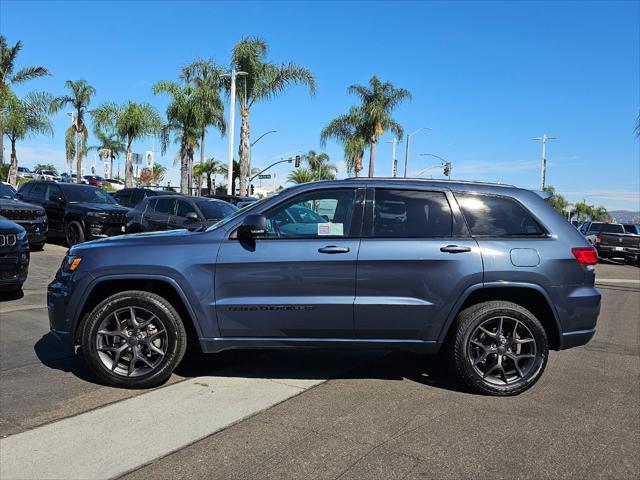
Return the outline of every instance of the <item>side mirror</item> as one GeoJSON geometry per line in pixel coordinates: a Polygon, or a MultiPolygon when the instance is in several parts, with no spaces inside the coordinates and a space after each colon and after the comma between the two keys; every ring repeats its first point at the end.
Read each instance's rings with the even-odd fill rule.
{"type": "Polygon", "coordinates": [[[198,215],[194,212],[188,212],[185,218],[193,222],[195,222],[199,221],[198,215]]]}
{"type": "Polygon", "coordinates": [[[267,227],[266,216],[259,214],[250,214],[245,217],[243,223],[238,230],[238,236],[241,238],[253,238],[253,237],[265,234],[267,231],[267,227]]]}

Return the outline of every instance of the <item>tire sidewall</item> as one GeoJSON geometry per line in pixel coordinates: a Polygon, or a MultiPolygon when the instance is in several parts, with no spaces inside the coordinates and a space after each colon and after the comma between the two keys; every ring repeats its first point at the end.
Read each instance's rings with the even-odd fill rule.
{"type": "Polygon", "coordinates": [[[465,382],[474,388],[484,393],[495,395],[515,395],[528,389],[539,380],[546,366],[548,358],[548,341],[544,329],[538,320],[527,310],[520,308],[501,307],[488,309],[477,309],[468,321],[463,325],[460,334],[456,338],[455,350],[457,367],[465,382]],[[478,375],[471,364],[468,352],[469,341],[471,336],[482,322],[498,316],[504,316],[514,318],[525,325],[533,335],[536,345],[536,354],[534,367],[528,376],[512,384],[501,386],[487,383],[478,375]]]}
{"type": "Polygon", "coordinates": [[[148,292],[126,292],[108,298],[95,308],[85,321],[81,339],[83,354],[91,370],[102,380],[106,383],[113,386],[132,388],[146,388],[158,385],[168,378],[183,356],[186,346],[186,334],[178,314],[168,302],[148,292]],[[148,310],[158,317],[164,325],[167,332],[167,351],[160,365],[147,374],[131,378],[122,376],[112,372],[102,363],[97,350],[96,341],[97,332],[102,322],[115,311],[126,307],[138,307],[148,310]]]}
{"type": "Polygon", "coordinates": [[[76,220],[72,220],[66,224],[65,233],[65,239],[68,247],[72,247],[74,245],[82,243],[86,240],[86,236],[83,228],[81,223],[76,220]],[[78,239],[76,243],[72,243],[69,238],[69,232],[71,228],[78,228],[78,239]]]}

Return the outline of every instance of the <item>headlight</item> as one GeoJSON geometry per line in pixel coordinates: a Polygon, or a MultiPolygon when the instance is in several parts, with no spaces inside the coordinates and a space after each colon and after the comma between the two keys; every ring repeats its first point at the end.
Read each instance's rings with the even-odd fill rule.
{"type": "Polygon", "coordinates": [[[107,217],[108,214],[104,212],[88,212],[87,215],[91,217],[99,218],[103,219],[107,217]]]}
{"type": "Polygon", "coordinates": [[[81,262],[82,258],[77,256],[67,255],[63,260],[61,267],[61,271],[66,272],[72,272],[76,270],[81,262]]]}
{"type": "Polygon", "coordinates": [[[28,232],[24,231],[17,234],[17,240],[19,241],[23,241],[27,237],[27,233],[28,232]]]}

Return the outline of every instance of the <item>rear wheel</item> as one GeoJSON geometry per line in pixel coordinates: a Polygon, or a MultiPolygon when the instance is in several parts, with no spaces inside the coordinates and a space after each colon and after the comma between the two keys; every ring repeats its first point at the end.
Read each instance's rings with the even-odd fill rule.
{"type": "Polygon", "coordinates": [[[75,220],[67,223],[65,229],[65,235],[67,246],[70,247],[77,244],[85,242],[85,233],[81,223],[75,220]]]}
{"type": "Polygon", "coordinates": [[[504,301],[490,301],[469,308],[460,313],[457,319],[457,325],[450,351],[452,365],[460,380],[475,390],[486,394],[504,396],[519,394],[534,385],[543,373],[548,357],[548,342],[544,328],[533,314],[519,305],[504,301]]]}
{"type": "Polygon", "coordinates": [[[140,291],[126,291],[109,297],[97,306],[89,315],[83,326],[81,340],[83,353],[89,367],[101,380],[110,385],[129,388],[147,388],[161,384],[169,377],[184,355],[187,342],[185,330],[179,315],[167,300],[150,292],[140,291]]]}

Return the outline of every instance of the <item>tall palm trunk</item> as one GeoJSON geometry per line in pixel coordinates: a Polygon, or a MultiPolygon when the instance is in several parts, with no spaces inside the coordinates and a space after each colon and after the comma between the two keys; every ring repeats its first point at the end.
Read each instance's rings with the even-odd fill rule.
{"type": "Polygon", "coordinates": [[[110,168],[109,172],[110,178],[115,178],[115,176],[113,170],[114,157],[112,155],[110,158],[110,168]]]}
{"type": "Polygon", "coordinates": [[[371,137],[370,148],[370,155],[369,164],[368,177],[373,177],[374,175],[375,161],[375,153],[377,141],[377,137],[375,135],[371,137]]]}
{"type": "Polygon", "coordinates": [[[18,164],[16,148],[16,139],[11,137],[11,152],[10,165],[8,177],[8,181],[12,186],[16,186],[17,182],[17,168],[18,164]]]}
{"type": "Polygon", "coordinates": [[[211,174],[208,173],[206,176],[207,183],[207,187],[209,195],[216,193],[212,191],[212,181],[211,174]]]}
{"type": "Polygon", "coordinates": [[[76,129],[75,135],[76,151],[76,172],[77,176],[76,183],[82,183],[82,177],[81,173],[82,165],[82,157],[80,145],[80,137],[77,126],[76,129]]]}
{"type": "MultiPolygon", "coordinates": [[[[203,129],[202,132],[201,136],[200,149],[200,165],[204,164],[205,160],[205,143],[206,129],[203,129]]],[[[199,176],[198,181],[198,189],[197,196],[201,196],[201,176],[199,176]]],[[[210,186],[208,183],[208,187],[210,188],[210,186]]]]}
{"type": "Polygon", "coordinates": [[[131,146],[132,146],[132,140],[128,140],[127,145],[127,150],[125,162],[125,188],[133,188],[133,166],[131,146]]]}
{"type": "Polygon", "coordinates": [[[355,177],[360,177],[362,169],[362,154],[359,154],[355,156],[354,161],[354,169],[355,177]]]}
{"type": "Polygon", "coordinates": [[[0,121],[0,165],[4,165],[4,133],[3,124],[1,120],[0,121]]]}
{"type": "Polygon", "coordinates": [[[180,189],[181,193],[187,194],[189,185],[188,182],[188,170],[189,160],[188,147],[185,141],[183,141],[181,147],[180,151],[181,159],[181,171],[180,182],[181,180],[180,189]]]}
{"type": "Polygon", "coordinates": [[[250,137],[249,114],[249,110],[245,105],[241,109],[242,124],[241,125],[241,138],[239,147],[240,167],[239,190],[239,195],[243,196],[247,194],[247,181],[249,165],[249,147],[250,137]]]}

